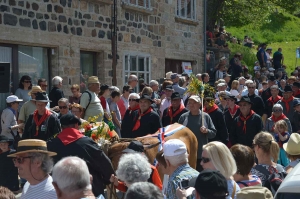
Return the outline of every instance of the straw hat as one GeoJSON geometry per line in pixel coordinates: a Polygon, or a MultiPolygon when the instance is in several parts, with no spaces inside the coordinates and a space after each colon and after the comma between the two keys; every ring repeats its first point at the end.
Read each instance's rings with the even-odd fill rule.
{"type": "Polygon", "coordinates": [[[44,92],[41,88],[40,86],[32,86],[31,92],[30,90],[28,93],[29,97],[32,93],[44,92]]]}
{"type": "Polygon", "coordinates": [[[166,73],[166,75],[165,79],[171,79],[171,76],[173,73],[174,72],[170,71],[166,73]]]}
{"type": "Polygon", "coordinates": [[[97,76],[90,76],[88,79],[88,84],[96,83],[100,83],[97,76]]]}
{"type": "Polygon", "coordinates": [[[15,157],[20,154],[31,152],[44,153],[48,154],[49,156],[53,156],[57,155],[57,153],[48,151],[47,149],[47,145],[45,141],[37,139],[25,139],[27,140],[22,140],[18,142],[18,146],[15,153],[7,156],[10,157],[15,157]]]}
{"type": "Polygon", "coordinates": [[[300,146],[299,148],[300,142],[300,135],[297,133],[292,133],[288,141],[288,142],[283,144],[283,148],[288,154],[293,155],[300,155],[300,146]]]}

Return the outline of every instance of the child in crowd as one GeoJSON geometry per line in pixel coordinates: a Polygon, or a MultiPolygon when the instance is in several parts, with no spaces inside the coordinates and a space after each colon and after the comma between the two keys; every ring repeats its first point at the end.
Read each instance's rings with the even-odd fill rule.
{"type": "Polygon", "coordinates": [[[288,142],[290,135],[288,131],[288,127],[286,122],[284,120],[280,120],[275,123],[274,131],[275,133],[275,139],[277,142],[280,148],[279,159],[277,163],[278,163],[284,166],[285,168],[289,163],[289,159],[288,159],[286,154],[283,148],[283,144],[287,142],[288,142]]]}

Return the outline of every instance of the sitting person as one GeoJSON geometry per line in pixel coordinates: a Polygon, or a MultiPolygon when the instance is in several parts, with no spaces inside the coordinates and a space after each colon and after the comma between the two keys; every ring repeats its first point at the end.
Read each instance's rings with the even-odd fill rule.
{"type": "Polygon", "coordinates": [[[283,144],[283,148],[285,151],[287,155],[287,156],[291,162],[290,162],[286,168],[285,168],[287,173],[289,173],[300,161],[300,146],[299,148],[300,142],[300,135],[297,133],[293,133],[288,141],[288,142],[283,144]]]}

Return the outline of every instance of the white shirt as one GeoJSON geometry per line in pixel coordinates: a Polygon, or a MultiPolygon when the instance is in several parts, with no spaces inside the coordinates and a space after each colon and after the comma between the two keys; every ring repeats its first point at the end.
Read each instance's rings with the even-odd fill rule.
{"type": "MultiPolygon", "coordinates": [[[[89,102],[89,97],[88,93],[83,93],[81,96],[80,101],[80,105],[85,109],[86,109],[84,117],[85,120],[88,120],[89,116],[90,117],[96,116],[100,114],[102,115],[96,120],[99,122],[101,122],[104,115],[103,107],[102,106],[98,97],[94,92],[87,90],[91,95],[92,98],[90,103],[87,109],[86,108],[89,102]]],[[[107,106],[108,108],[108,105],[107,106]]]]}
{"type": "MultiPolygon", "coordinates": [[[[241,96],[245,96],[248,95],[248,88],[246,88],[242,91],[241,96]]],[[[259,90],[255,89],[255,94],[258,95],[258,91],[259,90]]]]}
{"type": "Polygon", "coordinates": [[[57,199],[57,197],[55,189],[53,185],[52,186],[52,181],[53,181],[51,176],[48,176],[47,178],[38,184],[34,185],[29,185],[31,184],[27,181],[24,186],[23,189],[22,194],[20,199],[57,199]]]}

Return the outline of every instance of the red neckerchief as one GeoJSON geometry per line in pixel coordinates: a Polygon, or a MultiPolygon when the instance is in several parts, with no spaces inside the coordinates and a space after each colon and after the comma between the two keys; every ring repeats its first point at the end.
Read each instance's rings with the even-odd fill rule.
{"type": "Polygon", "coordinates": [[[139,103],[136,107],[135,105],[135,108],[128,107],[129,112],[130,110],[129,114],[130,114],[134,111],[139,109],[139,103]]]}
{"type": "Polygon", "coordinates": [[[151,106],[146,112],[142,113],[141,114],[141,109],[139,109],[139,115],[137,120],[132,130],[133,131],[137,130],[138,128],[139,130],[140,125],[140,121],[141,117],[142,117],[147,114],[151,112],[152,110],[151,106]]]}
{"type": "Polygon", "coordinates": [[[74,128],[66,128],[64,129],[63,129],[61,133],[56,136],[61,140],[61,142],[65,145],[67,145],[75,141],[76,141],[84,136],[80,131],[74,128]]]}
{"type": "Polygon", "coordinates": [[[272,126],[272,131],[274,131],[275,124],[277,121],[287,119],[287,118],[283,113],[277,118],[275,118],[273,114],[271,117],[271,118],[274,123],[273,128],[272,126]]]}
{"type": "Polygon", "coordinates": [[[228,107],[229,112],[232,118],[233,118],[239,108],[239,106],[238,105],[234,105],[234,107],[232,111],[231,108],[228,107]]]}
{"type": "Polygon", "coordinates": [[[278,101],[282,99],[282,97],[277,95],[275,99],[274,100],[272,96],[267,100],[270,101],[272,104],[273,105],[278,102],[278,101]]]}
{"type": "Polygon", "coordinates": [[[300,90],[299,90],[294,94],[293,95],[294,97],[298,95],[300,95],[300,90]]]}
{"type": "Polygon", "coordinates": [[[33,114],[33,118],[36,125],[36,134],[33,136],[38,136],[39,127],[51,114],[51,112],[47,109],[46,108],[45,112],[40,119],[39,121],[38,116],[38,110],[35,110],[33,114]]]}
{"type": "Polygon", "coordinates": [[[208,111],[205,106],[204,108],[204,112],[206,112],[208,114],[218,109],[219,108],[215,103],[208,111]]]}
{"type": "Polygon", "coordinates": [[[288,113],[290,109],[289,102],[290,102],[295,99],[294,98],[292,95],[291,97],[286,100],[285,100],[283,97],[281,101],[285,103],[285,106],[288,113]]]}
{"type": "Polygon", "coordinates": [[[246,135],[246,121],[251,117],[253,117],[251,116],[255,113],[252,109],[249,114],[246,118],[242,115],[242,112],[240,115],[240,119],[244,122],[243,129],[243,130],[246,135]]]}
{"type": "Polygon", "coordinates": [[[179,108],[176,110],[174,114],[173,115],[172,106],[169,107],[167,113],[167,114],[170,118],[170,124],[172,124],[172,122],[173,118],[177,116],[181,111],[185,109],[185,106],[181,103],[179,108]]]}

